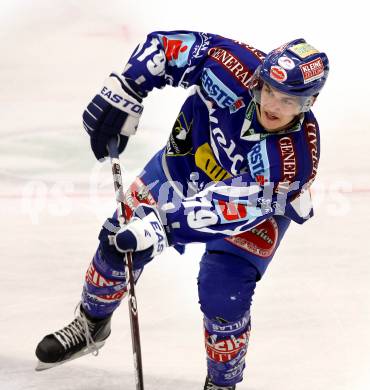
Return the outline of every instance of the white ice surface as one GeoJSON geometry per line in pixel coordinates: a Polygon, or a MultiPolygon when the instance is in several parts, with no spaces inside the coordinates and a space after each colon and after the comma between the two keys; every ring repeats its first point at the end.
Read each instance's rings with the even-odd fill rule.
{"type": "MultiPolygon", "coordinates": [[[[368,107],[369,28],[363,2],[284,1],[245,2],[188,1],[182,6],[172,1],[22,0],[2,0],[0,10],[0,326],[0,390],[67,390],[134,389],[130,330],[126,303],[115,313],[112,335],[98,358],[89,356],[49,371],[36,374],[34,351],[37,342],[47,333],[63,326],[72,319],[74,306],[78,301],[85,271],[97,244],[97,234],[101,224],[115,206],[109,164],[95,164],[80,123],[82,110],[111,70],[121,68],[138,42],[151,30],[190,29],[213,32],[243,40],[267,51],[291,39],[302,36],[329,54],[332,69],[328,84],[314,110],[320,122],[322,134],[322,154],[319,176],[315,185],[316,217],[303,226],[292,226],[256,292],[253,311],[253,329],[247,361],[246,379],[237,389],[253,390],[370,390],[370,270],[369,143],[370,117],[368,107]]],[[[201,317],[197,301],[196,277],[203,246],[193,244],[181,258],[172,248],[148,266],[137,287],[146,390],[201,389],[205,372],[201,317]]],[[[154,93],[146,100],[141,127],[122,158],[126,184],[139,172],[144,163],[166,140],[186,91],[168,88],[154,93]]]]}

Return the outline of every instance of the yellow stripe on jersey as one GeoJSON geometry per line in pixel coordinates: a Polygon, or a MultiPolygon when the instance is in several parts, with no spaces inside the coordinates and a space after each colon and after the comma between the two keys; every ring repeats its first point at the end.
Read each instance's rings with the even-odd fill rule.
{"type": "Polygon", "coordinates": [[[205,143],[199,147],[196,151],[195,156],[195,162],[197,167],[207,174],[213,181],[218,182],[233,176],[228,172],[221,166],[219,165],[214,156],[210,146],[208,143],[205,143]]]}

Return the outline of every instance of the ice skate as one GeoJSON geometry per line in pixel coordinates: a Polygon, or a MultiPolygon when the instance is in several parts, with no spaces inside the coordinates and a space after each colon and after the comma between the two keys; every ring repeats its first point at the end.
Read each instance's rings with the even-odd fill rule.
{"type": "Polygon", "coordinates": [[[56,366],[90,353],[97,355],[99,350],[104,344],[110,334],[111,328],[110,329],[111,316],[105,319],[99,320],[92,320],[87,317],[80,305],[76,309],[76,318],[70,324],[55,332],[44,337],[37,347],[35,353],[39,360],[35,371],[40,371],[52,368],[56,366]]]}
{"type": "Polygon", "coordinates": [[[208,376],[207,375],[206,381],[204,386],[204,390],[235,390],[236,388],[236,386],[235,385],[231,386],[227,386],[225,387],[219,386],[213,383],[212,382],[208,376]]]}

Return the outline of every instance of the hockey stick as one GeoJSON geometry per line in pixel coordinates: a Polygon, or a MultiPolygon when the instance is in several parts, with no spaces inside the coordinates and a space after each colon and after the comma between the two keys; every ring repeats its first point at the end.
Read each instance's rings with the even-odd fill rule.
{"type": "MultiPolygon", "coordinates": [[[[134,361],[135,373],[136,390],[144,390],[141,348],[139,326],[137,304],[135,290],[135,283],[133,273],[133,268],[132,253],[128,251],[125,256],[126,260],[126,277],[128,288],[128,299],[129,313],[131,329],[132,345],[134,361]]],[[[108,144],[109,153],[111,160],[113,178],[116,197],[118,218],[121,224],[126,223],[126,215],[124,202],[125,198],[123,191],[122,181],[122,177],[116,138],[112,138],[108,144]]]]}

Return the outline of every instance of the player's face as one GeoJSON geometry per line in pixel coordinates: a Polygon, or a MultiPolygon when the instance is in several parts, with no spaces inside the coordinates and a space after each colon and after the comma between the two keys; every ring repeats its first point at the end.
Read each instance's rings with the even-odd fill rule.
{"type": "Polygon", "coordinates": [[[291,122],[301,111],[301,105],[298,97],[282,93],[277,90],[266,83],[263,83],[261,94],[260,112],[258,118],[261,124],[266,130],[271,131],[279,130],[291,122]]]}

